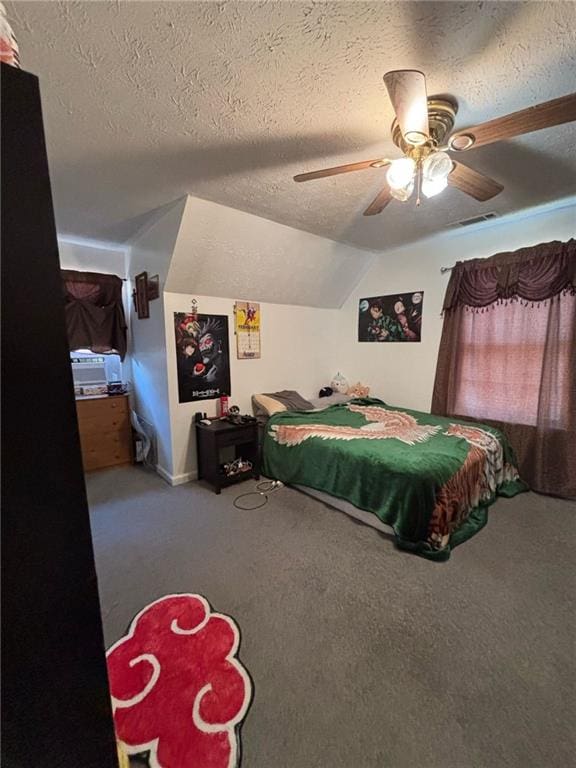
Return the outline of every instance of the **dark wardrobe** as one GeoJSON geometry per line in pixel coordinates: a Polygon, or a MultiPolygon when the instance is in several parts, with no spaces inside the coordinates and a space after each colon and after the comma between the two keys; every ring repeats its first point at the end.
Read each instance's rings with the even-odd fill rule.
{"type": "Polygon", "coordinates": [[[2,766],[104,768],[117,766],[96,579],[65,326],[61,278],[42,118],[38,78],[29,73],[1,64],[2,297],[2,766]]]}

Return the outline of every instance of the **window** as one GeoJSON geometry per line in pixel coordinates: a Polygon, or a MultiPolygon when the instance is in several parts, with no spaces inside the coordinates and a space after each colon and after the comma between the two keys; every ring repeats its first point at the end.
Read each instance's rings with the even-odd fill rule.
{"type": "Polygon", "coordinates": [[[488,419],[504,422],[531,425],[545,421],[551,428],[563,428],[568,418],[564,410],[568,401],[569,371],[574,297],[569,295],[531,306],[529,312],[519,301],[493,305],[483,310],[470,311],[463,310],[455,375],[454,414],[470,416],[479,420],[488,419]],[[549,326],[551,313],[558,313],[553,359],[549,359],[550,333],[549,326]],[[550,396],[543,405],[540,395],[543,380],[550,396]]]}

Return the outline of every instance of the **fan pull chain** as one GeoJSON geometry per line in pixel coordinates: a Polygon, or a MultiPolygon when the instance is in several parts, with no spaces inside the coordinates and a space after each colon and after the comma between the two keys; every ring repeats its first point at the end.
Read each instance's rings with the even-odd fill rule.
{"type": "Polygon", "coordinates": [[[422,170],[422,166],[421,161],[418,162],[417,177],[417,193],[416,206],[419,207],[421,202],[420,197],[421,186],[422,170]]]}

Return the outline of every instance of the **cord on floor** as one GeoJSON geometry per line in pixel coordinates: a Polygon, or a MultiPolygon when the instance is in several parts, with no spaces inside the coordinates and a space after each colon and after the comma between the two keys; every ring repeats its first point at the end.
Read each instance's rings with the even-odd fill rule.
{"type": "Polygon", "coordinates": [[[276,480],[267,480],[259,482],[256,486],[256,491],[245,493],[238,496],[234,499],[233,504],[234,507],[241,510],[248,511],[259,509],[265,506],[268,502],[270,494],[275,492],[283,486],[283,482],[276,480]],[[255,499],[259,502],[252,505],[245,506],[238,503],[239,501],[248,497],[254,497],[263,497],[260,499],[255,499]]]}

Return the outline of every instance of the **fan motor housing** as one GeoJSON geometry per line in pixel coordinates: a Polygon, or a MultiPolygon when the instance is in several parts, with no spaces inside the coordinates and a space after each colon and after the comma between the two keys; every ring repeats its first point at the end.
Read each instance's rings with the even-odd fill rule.
{"type": "MultiPolygon", "coordinates": [[[[453,129],[458,107],[455,99],[443,97],[442,98],[430,97],[428,101],[428,113],[430,141],[422,146],[426,155],[436,147],[445,144],[446,138],[453,129]]],[[[404,140],[398,123],[395,118],[391,128],[393,143],[401,149],[403,153],[409,156],[414,153],[415,147],[404,140]]]]}

